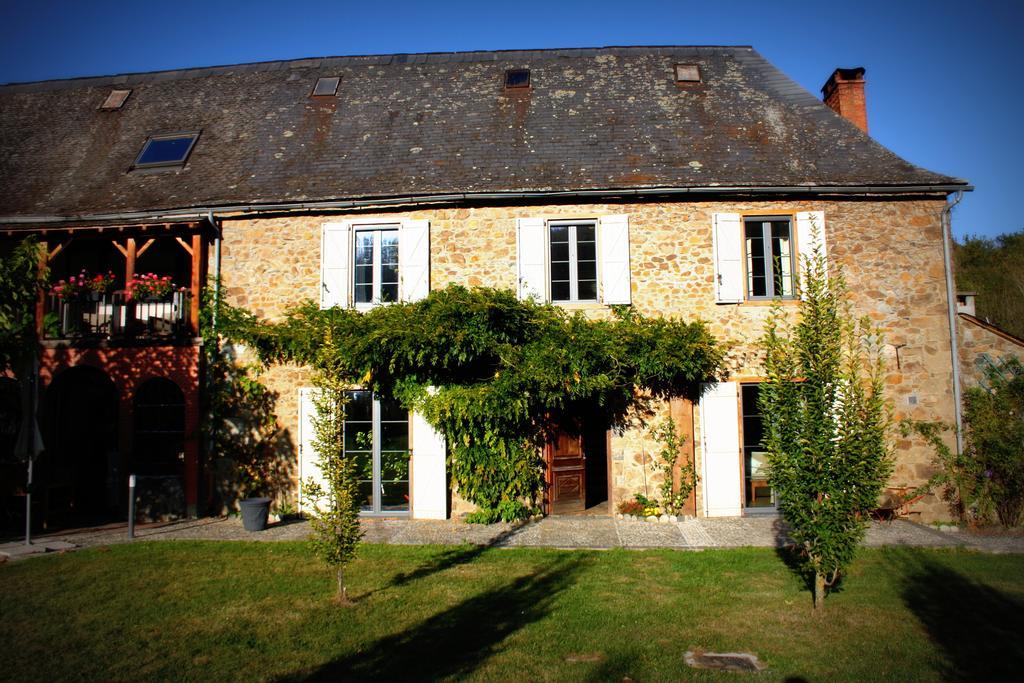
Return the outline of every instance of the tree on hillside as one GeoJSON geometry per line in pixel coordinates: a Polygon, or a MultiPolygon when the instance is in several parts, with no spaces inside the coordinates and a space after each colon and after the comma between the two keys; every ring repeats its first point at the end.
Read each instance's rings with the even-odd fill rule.
{"type": "Polygon", "coordinates": [[[800,567],[813,582],[815,610],[822,607],[827,588],[835,586],[852,560],[893,465],[887,437],[891,414],[883,395],[883,367],[880,355],[881,338],[866,320],[857,321],[851,316],[843,273],[837,269],[829,274],[824,256],[817,253],[807,261],[802,278],[798,320],[793,324],[778,305],[769,319],[761,344],[765,354],[766,383],[762,384],[759,402],[765,421],[764,445],[768,453],[769,481],[776,494],[780,511],[790,529],[800,567]]]}
{"type": "Polygon", "coordinates": [[[1019,337],[1024,337],[1024,231],[997,236],[994,240],[981,237],[969,237],[961,244],[955,244],[956,278],[958,291],[977,291],[976,305],[978,317],[989,320],[994,324],[1019,337]]]}

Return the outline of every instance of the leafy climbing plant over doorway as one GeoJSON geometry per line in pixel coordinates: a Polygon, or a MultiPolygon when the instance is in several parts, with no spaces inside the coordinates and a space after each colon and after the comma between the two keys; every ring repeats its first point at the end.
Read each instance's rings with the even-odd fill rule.
{"type": "Polygon", "coordinates": [[[697,398],[702,382],[713,381],[722,374],[722,349],[703,323],[646,317],[620,306],[608,320],[592,320],[551,305],[518,300],[512,291],[451,286],[416,302],[381,306],[365,312],[335,308],[321,311],[312,301],[293,308],[280,323],[264,322],[236,308],[225,312],[223,332],[252,346],[264,362],[306,364],[338,385],[358,385],[398,399],[406,409],[417,411],[447,438],[450,474],[459,494],[485,511],[484,518],[518,519],[530,514],[539,502],[543,481],[539,448],[550,435],[552,427],[585,410],[619,426],[628,414],[646,410],[651,401],[678,397],[697,398]]]}

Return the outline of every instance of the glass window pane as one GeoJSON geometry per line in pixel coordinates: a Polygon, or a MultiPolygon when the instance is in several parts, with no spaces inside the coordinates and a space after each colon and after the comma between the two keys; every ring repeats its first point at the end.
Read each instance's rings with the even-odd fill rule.
{"type": "Polygon", "coordinates": [[[386,422],[381,424],[381,451],[404,451],[408,449],[408,422],[386,422]]]}
{"type": "Polygon", "coordinates": [[[745,416],[743,418],[743,439],[746,446],[753,448],[760,448],[763,435],[763,422],[760,416],[745,416]]]}
{"type": "Polygon", "coordinates": [[[397,264],[399,260],[399,251],[398,247],[399,241],[398,231],[395,230],[381,231],[381,257],[382,263],[388,263],[397,264]]]}
{"type": "Polygon", "coordinates": [[[359,482],[358,487],[359,495],[361,503],[360,506],[360,510],[366,512],[371,512],[373,509],[372,504],[373,486],[373,482],[364,480],[359,482]]]}
{"type": "Polygon", "coordinates": [[[580,281],[587,280],[596,280],[596,262],[590,261],[579,261],[577,273],[580,281]]]}
{"type": "Polygon", "coordinates": [[[381,302],[394,302],[398,300],[398,283],[393,283],[391,284],[381,284],[381,302]]]}
{"type": "Polygon", "coordinates": [[[563,281],[568,282],[570,279],[570,266],[568,262],[553,262],[551,265],[551,277],[552,281],[563,281]]]}
{"type": "Polygon", "coordinates": [[[591,224],[576,225],[576,232],[577,242],[593,242],[595,239],[595,226],[591,224]]]}
{"type": "Polygon", "coordinates": [[[570,299],[570,283],[566,281],[567,282],[552,281],[551,286],[552,298],[556,301],[566,301],[570,299]]]}
{"type": "Polygon", "coordinates": [[[407,481],[409,477],[409,465],[410,459],[407,452],[382,452],[381,457],[381,478],[382,482],[396,481],[407,481]]]}
{"type": "Polygon", "coordinates": [[[136,161],[136,165],[164,164],[177,163],[183,162],[195,137],[190,135],[181,137],[154,139],[149,140],[140,154],[136,161]]]}
{"type": "Polygon", "coordinates": [[[398,268],[397,264],[383,264],[381,270],[381,281],[382,285],[389,284],[397,284],[399,280],[398,275],[398,268]]]}
{"type": "Polygon", "coordinates": [[[407,481],[401,482],[382,482],[381,491],[381,512],[393,512],[408,511],[409,507],[409,497],[408,499],[409,486],[407,481]]]}
{"type": "Polygon", "coordinates": [[[352,422],[346,422],[344,430],[344,447],[346,452],[350,452],[368,450],[372,449],[372,423],[352,422]]]}
{"type": "Polygon", "coordinates": [[[373,259],[373,233],[366,231],[356,232],[355,257],[355,261],[356,265],[372,265],[373,259]]]}
{"type": "Polygon", "coordinates": [[[408,421],[408,413],[401,405],[399,401],[392,399],[381,398],[379,402],[380,404],[381,421],[408,421]]]}
{"type": "Polygon", "coordinates": [[[345,405],[345,409],[346,419],[352,421],[363,421],[368,422],[372,420],[372,392],[363,390],[346,392],[348,401],[345,405]]]}
{"type": "Polygon", "coordinates": [[[581,280],[578,283],[578,296],[579,300],[597,300],[597,285],[596,280],[587,281],[581,280]]]}
{"type": "Polygon", "coordinates": [[[745,415],[754,415],[759,414],[759,410],[757,406],[760,385],[754,384],[741,386],[742,396],[742,413],[745,415]]]}
{"type": "Polygon", "coordinates": [[[551,242],[550,256],[551,262],[556,262],[560,261],[567,262],[569,259],[569,246],[567,242],[551,242]]]}
{"type": "Polygon", "coordinates": [[[550,240],[552,243],[561,242],[568,243],[569,227],[564,225],[555,225],[550,227],[550,240]]]}
{"type": "Polygon", "coordinates": [[[357,303],[370,303],[372,300],[372,285],[369,284],[365,285],[357,285],[354,291],[354,301],[357,303]]]}
{"type": "Polygon", "coordinates": [[[594,242],[577,242],[577,258],[581,261],[596,261],[596,246],[594,242]]]}

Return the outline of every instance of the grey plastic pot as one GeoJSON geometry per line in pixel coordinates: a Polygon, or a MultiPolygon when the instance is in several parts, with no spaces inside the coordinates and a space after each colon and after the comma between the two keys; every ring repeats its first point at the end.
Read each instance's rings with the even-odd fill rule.
{"type": "Polygon", "coordinates": [[[239,501],[240,508],[244,529],[251,532],[262,531],[266,529],[268,520],[271,498],[249,498],[239,501]]]}

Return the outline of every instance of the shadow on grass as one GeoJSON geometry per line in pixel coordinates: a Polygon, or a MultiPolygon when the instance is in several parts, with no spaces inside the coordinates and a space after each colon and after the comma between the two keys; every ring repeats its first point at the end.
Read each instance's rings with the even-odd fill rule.
{"type": "Polygon", "coordinates": [[[516,526],[500,533],[486,543],[469,546],[462,546],[453,548],[444,552],[410,572],[397,574],[386,587],[399,587],[442,571],[445,571],[454,567],[472,562],[489,549],[502,545],[522,527],[516,526]]]}
{"type": "Polygon", "coordinates": [[[902,592],[903,600],[945,655],[945,665],[939,672],[944,680],[1019,680],[1024,668],[1024,601],[978,582],[932,560],[922,553],[909,550],[897,553],[907,569],[902,592]]]}
{"type": "Polygon", "coordinates": [[[581,566],[581,557],[568,555],[540,571],[467,599],[428,618],[407,630],[380,639],[365,649],[329,663],[310,673],[286,677],[280,680],[296,681],[345,680],[434,680],[447,677],[462,678],[470,674],[500,650],[503,642],[520,629],[547,616],[560,592],[570,585],[581,566]]]}

